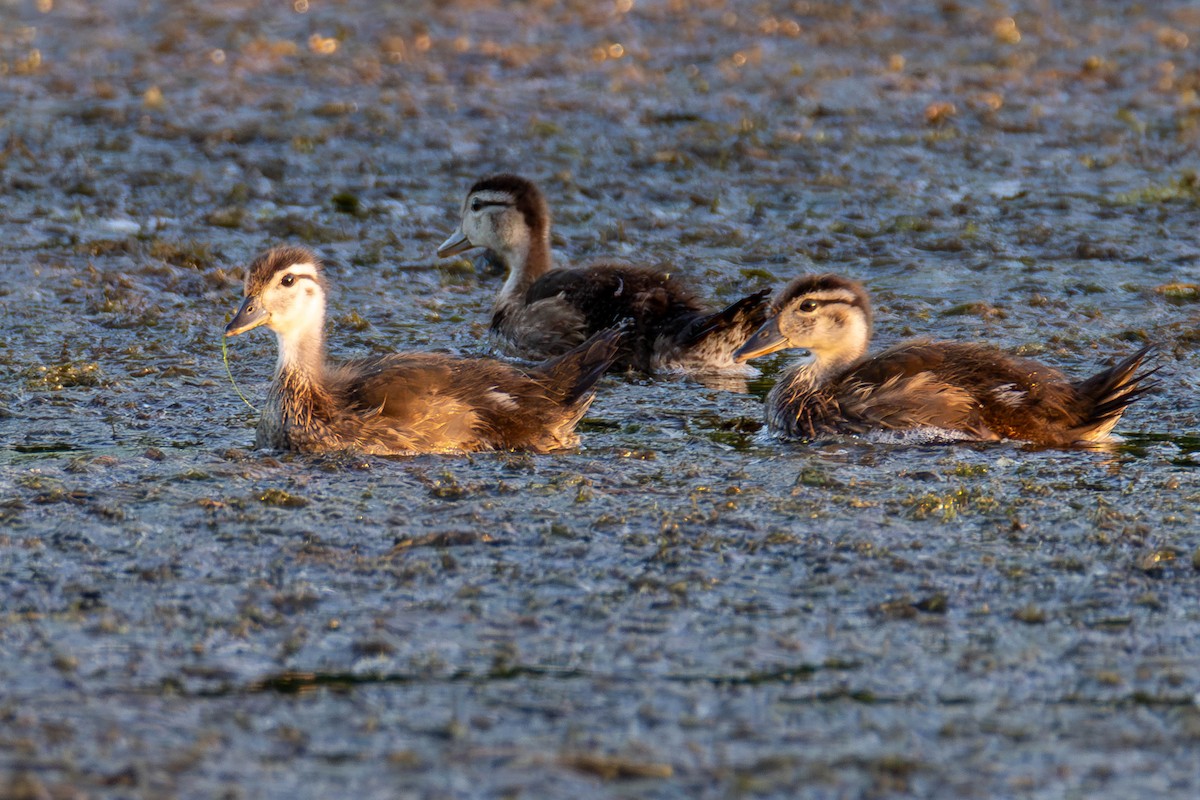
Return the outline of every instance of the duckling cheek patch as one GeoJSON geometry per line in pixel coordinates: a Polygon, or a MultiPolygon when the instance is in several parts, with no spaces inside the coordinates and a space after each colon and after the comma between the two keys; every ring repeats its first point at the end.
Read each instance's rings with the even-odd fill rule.
{"type": "Polygon", "coordinates": [[[528,248],[529,238],[529,232],[528,227],[517,223],[515,216],[509,215],[502,215],[497,220],[497,230],[500,239],[509,249],[522,250],[528,248]]]}
{"type": "Polygon", "coordinates": [[[322,317],[324,313],[323,300],[315,284],[309,284],[303,292],[287,291],[273,294],[269,299],[271,324],[274,329],[292,331],[308,327],[312,320],[322,317]]]}
{"type": "Polygon", "coordinates": [[[868,320],[860,314],[841,310],[837,317],[837,329],[840,340],[850,346],[861,343],[864,349],[871,336],[871,329],[868,320]]]}

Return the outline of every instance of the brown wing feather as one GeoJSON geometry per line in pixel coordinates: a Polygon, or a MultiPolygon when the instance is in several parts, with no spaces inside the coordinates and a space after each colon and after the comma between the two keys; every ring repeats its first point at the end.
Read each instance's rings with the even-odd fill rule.
{"type": "Polygon", "coordinates": [[[374,358],[344,362],[331,369],[327,378],[329,385],[340,387],[347,415],[346,428],[355,441],[364,442],[378,439],[398,448],[422,452],[478,449],[473,443],[479,439],[479,416],[476,409],[462,399],[455,386],[456,380],[453,358],[433,354],[397,354],[374,358]]]}
{"type": "Polygon", "coordinates": [[[591,401],[591,388],[611,361],[620,337],[615,331],[598,336],[541,369],[526,372],[502,362],[485,359],[459,359],[439,354],[396,354],[345,362],[331,367],[325,381],[343,400],[346,412],[344,437],[356,439],[362,449],[443,452],[518,448],[544,451],[575,445],[574,427],[591,401]]]}
{"type": "Polygon", "coordinates": [[[963,432],[982,439],[998,438],[988,427],[981,416],[979,404],[968,390],[939,379],[931,370],[902,375],[894,375],[878,385],[853,380],[842,384],[838,393],[841,412],[848,419],[862,425],[862,430],[883,429],[937,428],[963,432]]]}
{"type": "Polygon", "coordinates": [[[524,306],[497,309],[492,325],[496,340],[504,351],[518,358],[544,359],[560,355],[581,344],[587,339],[589,327],[586,318],[580,310],[560,296],[552,296],[524,306]]]}
{"type": "Polygon", "coordinates": [[[864,381],[879,383],[896,376],[909,376],[928,371],[941,379],[977,394],[997,385],[1015,383],[1026,389],[1035,390],[1066,381],[1061,372],[1035,361],[1011,356],[990,346],[918,339],[907,341],[887,349],[854,365],[845,373],[864,381]]]}
{"type": "Polygon", "coordinates": [[[615,363],[621,367],[633,367],[646,372],[653,371],[657,344],[661,341],[669,342],[696,319],[706,316],[703,306],[684,282],[667,270],[628,264],[601,263],[575,269],[555,269],[543,275],[529,287],[520,304],[496,308],[491,326],[508,345],[513,354],[528,358],[545,358],[561,354],[578,345],[590,336],[628,320],[631,324],[615,363]]]}
{"type": "Polygon", "coordinates": [[[1056,369],[1028,359],[1011,356],[998,349],[984,345],[918,340],[900,344],[852,367],[843,376],[839,395],[845,415],[861,417],[868,424],[880,427],[906,427],[930,424],[988,438],[1004,437],[1057,445],[1105,439],[1126,405],[1137,397],[1136,384],[1145,376],[1132,377],[1145,352],[1141,352],[1087,381],[1073,382],[1056,369]]]}

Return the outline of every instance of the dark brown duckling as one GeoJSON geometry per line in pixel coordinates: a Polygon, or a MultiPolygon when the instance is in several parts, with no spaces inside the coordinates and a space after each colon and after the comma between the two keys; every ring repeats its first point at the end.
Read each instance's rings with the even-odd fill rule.
{"type": "Polygon", "coordinates": [[[563,353],[601,330],[629,320],[632,325],[615,364],[622,368],[632,367],[648,373],[663,372],[752,374],[752,370],[734,360],[733,353],[766,319],[767,290],[750,295],[715,313],[707,309],[679,277],[667,270],[626,264],[600,263],[577,269],[553,269],[550,245],[550,213],[542,193],[531,181],[505,173],[477,181],[465,198],[460,226],[437,250],[443,258],[482,246],[507,266],[508,277],[494,304],[490,332],[503,351],[520,358],[539,359],[563,353]]]}
{"type": "Polygon", "coordinates": [[[739,359],[753,358],[786,348],[806,348],[812,356],[786,371],[766,397],[766,416],[770,431],[783,437],[809,439],[822,435],[917,430],[945,439],[991,440],[1016,439],[1054,447],[1106,443],[1126,407],[1154,386],[1144,382],[1153,370],[1135,374],[1151,348],[1145,347],[1117,364],[1085,380],[1072,381],[1056,369],[981,344],[915,340],[902,343],[871,357],[867,353],[873,324],[869,295],[859,283],[830,274],[798,278],[785,287],[772,302],[774,316],[736,353],[739,359]]]}
{"type": "Polygon", "coordinates": [[[451,453],[515,449],[543,452],[577,445],[575,427],[593,400],[594,385],[616,357],[621,333],[604,331],[561,356],[527,371],[490,359],[462,359],[435,353],[401,353],[336,362],[326,359],[324,335],[327,283],[320,260],[306,248],[278,247],[258,256],[247,269],[244,301],[224,333],[231,337],[265,324],[276,333],[280,349],[275,375],[257,431],[256,447],[315,453],[348,449],[373,454],[451,453]]]}

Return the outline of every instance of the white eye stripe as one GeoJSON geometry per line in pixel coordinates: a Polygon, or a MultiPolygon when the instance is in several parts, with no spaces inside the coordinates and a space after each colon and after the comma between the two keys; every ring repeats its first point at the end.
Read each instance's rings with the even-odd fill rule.
{"type": "Polygon", "coordinates": [[[308,279],[319,284],[318,269],[314,264],[308,263],[299,263],[288,266],[290,267],[278,271],[276,281],[281,286],[286,288],[295,285],[295,281],[299,279],[308,279]]]}
{"type": "Polygon", "coordinates": [[[826,291],[809,292],[801,296],[800,301],[811,300],[823,304],[839,302],[839,303],[854,304],[857,302],[857,298],[853,293],[842,290],[830,290],[826,291]]]}
{"type": "Polygon", "coordinates": [[[280,270],[285,274],[291,274],[297,277],[307,277],[316,279],[317,275],[317,267],[313,264],[305,262],[290,265],[286,270],[280,270]]]}
{"type": "Polygon", "coordinates": [[[511,205],[515,202],[512,195],[506,192],[489,190],[481,190],[471,195],[471,201],[473,202],[477,200],[485,204],[496,204],[511,205]]]}

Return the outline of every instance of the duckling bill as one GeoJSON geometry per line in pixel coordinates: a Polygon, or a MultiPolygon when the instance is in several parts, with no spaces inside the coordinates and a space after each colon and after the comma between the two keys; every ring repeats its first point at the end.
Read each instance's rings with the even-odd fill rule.
{"type": "Polygon", "coordinates": [[[347,450],[376,454],[456,453],[498,449],[515,449],[545,452],[578,444],[575,427],[593,400],[595,384],[617,356],[621,334],[614,330],[603,331],[560,356],[526,371],[491,359],[462,359],[435,353],[400,353],[343,361],[328,360],[324,340],[327,282],[321,262],[312,251],[297,247],[277,247],[257,257],[247,269],[243,302],[224,332],[229,338],[265,325],[275,332],[280,349],[275,374],[256,434],[256,447],[314,453],[347,450]]]}
{"type": "Polygon", "coordinates": [[[615,364],[622,368],[632,367],[650,373],[665,371],[708,374],[715,373],[748,374],[749,368],[733,359],[733,353],[766,319],[766,290],[746,297],[717,312],[709,311],[678,276],[667,270],[628,264],[601,263],[578,269],[554,269],[550,247],[550,212],[541,191],[531,181],[506,173],[478,181],[471,188],[463,204],[461,226],[437,249],[439,257],[449,257],[477,247],[485,248],[507,268],[507,279],[494,303],[491,324],[492,337],[503,350],[516,357],[539,359],[561,354],[601,330],[628,320],[633,324],[615,364]]]}
{"type": "Polygon", "coordinates": [[[1014,357],[988,345],[919,339],[904,342],[871,357],[868,353],[873,321],[869,295],[859,283],[828,274],[798,277],[772,301],[771,316],[734,356],[742,361],[785,349],[807,349],[812,356],[787,370],[768,394],[765,413],[770,431],[782,437],[808,439],[831,434],[859,434],[883,430],[922,430],[949,438],[988,441],[1012,438],[1050,446],[1092,445],[1113,440],[1112,431],[1128,406],[1155,386],[1146,380],[1155,370],[1138,371],[1151,348],[1145,347],[1112,367],[1084,380],[1071,380],[1058,370],[1028,359],[1014,357]]]}

